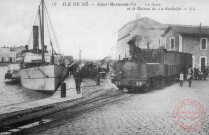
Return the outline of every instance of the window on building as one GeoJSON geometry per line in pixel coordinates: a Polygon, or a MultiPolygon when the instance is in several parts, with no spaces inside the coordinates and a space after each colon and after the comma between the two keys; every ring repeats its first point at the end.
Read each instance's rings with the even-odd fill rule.
{"type": "Polygon", "coordinates": [[[207,50],[207,38],[201,38],[200,43],[200,50],[207,50]]]}
{"type": "Polygon", "coordinates": [[[176,39],[172,38],[170,40],[170,48],[171,50],[175,48],[175,40],[176,39]]]}

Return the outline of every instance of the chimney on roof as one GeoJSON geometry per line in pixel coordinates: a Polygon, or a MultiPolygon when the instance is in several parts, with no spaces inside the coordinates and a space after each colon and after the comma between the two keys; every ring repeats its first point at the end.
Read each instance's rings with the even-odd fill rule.
{"type": "Polygon", "coordinates": [[[136,20],[140,19],[140,14],[136,14],[136,20]]]}

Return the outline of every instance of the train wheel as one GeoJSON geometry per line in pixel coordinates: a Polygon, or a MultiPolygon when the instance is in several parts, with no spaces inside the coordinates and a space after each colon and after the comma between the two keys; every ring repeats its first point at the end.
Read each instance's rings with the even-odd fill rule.
{"type": "Polygon", "coordinates": [[[123,88],[122,91],[126,93],[131,91],[131,89],[123,88]]]}
{"type": "Polygon", "coordinates": [[[123,90],[123,87],[117,86],[118,90],[123,90]]]}
{"type": "Polygon", "coordinates": [[[172,83],[172,78],[169,77],[165,80],[167,80],[166,83],[169,87],[172,83]]]}
{"type": "Polygon", "coordinates": [[[150,79],[149,81],[148,79],[148,84],[150,89],[155,88],[156,84],[156,80],[152,79],[150,79]]]}
{"type": "Polygon", "coordinates": [[[151,81],[149,79],[145,85],[144,83],[143,90],[144,92],[148,91],[152,88],[151,83],[151,81]]]}
{"type": "Polygon", "coordinates": [[[145,87],[143,90],[143,92],[149,91],[151,89],[149,87],[145,87]]]}
{"type": "Polygon", "coordinates": [[[166,81],[164,80],[165,79],[161,80],[161,87],[164,87],[166,85],[166,81]]]}
{"type": "Polygon", "coordinates": [[[163,86],[162,81],[162,79],[159,79],[157,82],[157,87],[162,87],[163,86]]]}

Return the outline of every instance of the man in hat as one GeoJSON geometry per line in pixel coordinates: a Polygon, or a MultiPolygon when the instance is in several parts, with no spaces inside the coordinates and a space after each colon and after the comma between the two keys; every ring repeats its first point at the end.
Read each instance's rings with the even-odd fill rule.
{"type": "Polygon", "coordinates": [[[76,88],[77,94],[80,94],[81,90],[80,92],[80,87],[82,82],[83,76],[81,70],[82,69],[78,66],[76,69],[75,73],[74,71],[74,76],[76,88]]]}

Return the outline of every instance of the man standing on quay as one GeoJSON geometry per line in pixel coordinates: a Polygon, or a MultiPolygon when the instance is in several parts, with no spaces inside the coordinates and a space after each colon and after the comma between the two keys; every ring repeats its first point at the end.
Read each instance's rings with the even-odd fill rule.
{"type": "Polygon", "coordinates": [[[80,92],[80,87],[82,82],[83,76],[80,68],[79,65],[76,69],[75,73],[74,71],[74,76],[76,88],[77,94],[80,94],[81,90],[80,92]]]}
{"type": "Polygon", "coordinates": [[[187,79],[189,84],[189,87],[191,87],[192,80],[193,70],[191,67],[192,66],[189,66],[188,71],[187,79]]]}

